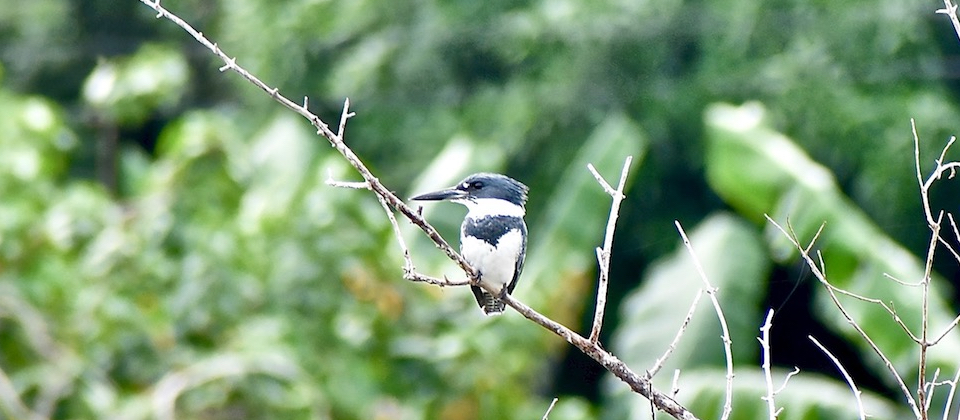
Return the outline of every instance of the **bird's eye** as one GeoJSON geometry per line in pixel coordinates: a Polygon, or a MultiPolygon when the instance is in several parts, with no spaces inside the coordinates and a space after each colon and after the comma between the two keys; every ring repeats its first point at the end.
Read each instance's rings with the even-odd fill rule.
{"type": "Polygon", "coordinates": [[[484,185],[483,182],[479,181],[474,181],[474,182],[470,184],[470,188],[479,190],[479,189],[483,188],[484,185]]]}

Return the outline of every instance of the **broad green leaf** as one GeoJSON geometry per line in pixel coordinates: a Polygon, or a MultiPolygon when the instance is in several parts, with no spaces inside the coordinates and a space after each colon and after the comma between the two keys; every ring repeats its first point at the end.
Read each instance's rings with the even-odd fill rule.
{"type": "MultiPolygon", "coordinates": [[[[884,277],[885,273],[904,282],[917,283],[923,278],[924,262],[910,254],[887,236],[841,192],[829,171],[812,160],[789,139],[767,126],[762,105],[751,103],[739,107],[723,104],[715,104],[706,113],[708,148],[706,159],[708,180],[716,192],[748,219],[765,224],[765,238],[778,261],[793,263],[799,255],[775,227],[763,221],[763,215],[768,214],[782,226],[791,225],[805,247],[823,222],[825,227],[813,250],[822,253],[828,279],[832,284],[865,297],[877,299],[889,305],[912,331],[919,336],[923,300],[921,287],[906,286],[884,277]]],[[[893,316],[876,304],[841,295],[840,300],[855,321],[865,330],[897,368],[907,383],[913,383],[918,361],[918,347],[895,322],[893,316]]],[[[886,380],[892,381],[892,377],[871,348],[850,326],[829,298],[823,287],[817,287],[817,315],[829,326],[855,343],[861,354],[886,380]]],[[[930,291],[928,319],[932,336],[938,336],[955,316],[943,297],[951,295],[944,280],[934,275],[930,291]]],[[[956,356],[960,350],[960,336],[951,333],[930,351],[928,370],[938,368],[948,372],[956,371],[960,363],[956,356]]]]}

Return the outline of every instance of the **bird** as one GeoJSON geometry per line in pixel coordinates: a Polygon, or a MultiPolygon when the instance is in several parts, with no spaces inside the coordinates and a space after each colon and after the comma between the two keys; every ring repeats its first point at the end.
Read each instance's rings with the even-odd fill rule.
{"type": "Polygon", "coordinates": [[[460,228],[460,254],[477,271],[479,283],[499,293],[494,295],[478,285],[471,285],[471,289],[480,307],[487,316],[501,315],[506,308],[502,298],[513,292],[524,264],[527,240],[527,230],[524,218],[528,187],[522,183],[505,175],[493,173],[477,173],[468,176],[453,187],[415,196],[411,200],[422,201],[449,201],[467,206],[468,211],[460,228]]]}

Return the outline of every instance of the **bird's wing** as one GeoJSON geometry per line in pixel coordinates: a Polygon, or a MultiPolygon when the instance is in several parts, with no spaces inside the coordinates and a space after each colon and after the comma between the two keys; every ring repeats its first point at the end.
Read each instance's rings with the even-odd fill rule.
{"type": "Polygon", "coordinates": [[[521,251],[515,265],[515,268],[512,280],[510,282],[507,286],[507,293],[512,294],[523,268],[525,257],[527,240],[526,242],[527,234],[525,223],[521,223],[520,229],[522,236],[521,251]]]}

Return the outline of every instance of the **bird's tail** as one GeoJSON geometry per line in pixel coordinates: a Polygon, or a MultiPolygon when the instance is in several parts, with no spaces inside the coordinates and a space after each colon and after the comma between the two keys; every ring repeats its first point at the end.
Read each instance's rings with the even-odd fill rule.
{"type": "Polygon", "coordinates": [[[503,313],[506,305],[502,300],[478,286],[470,286],[474,294],[478,304],[487,316],[499,315],[503,313]]]}

